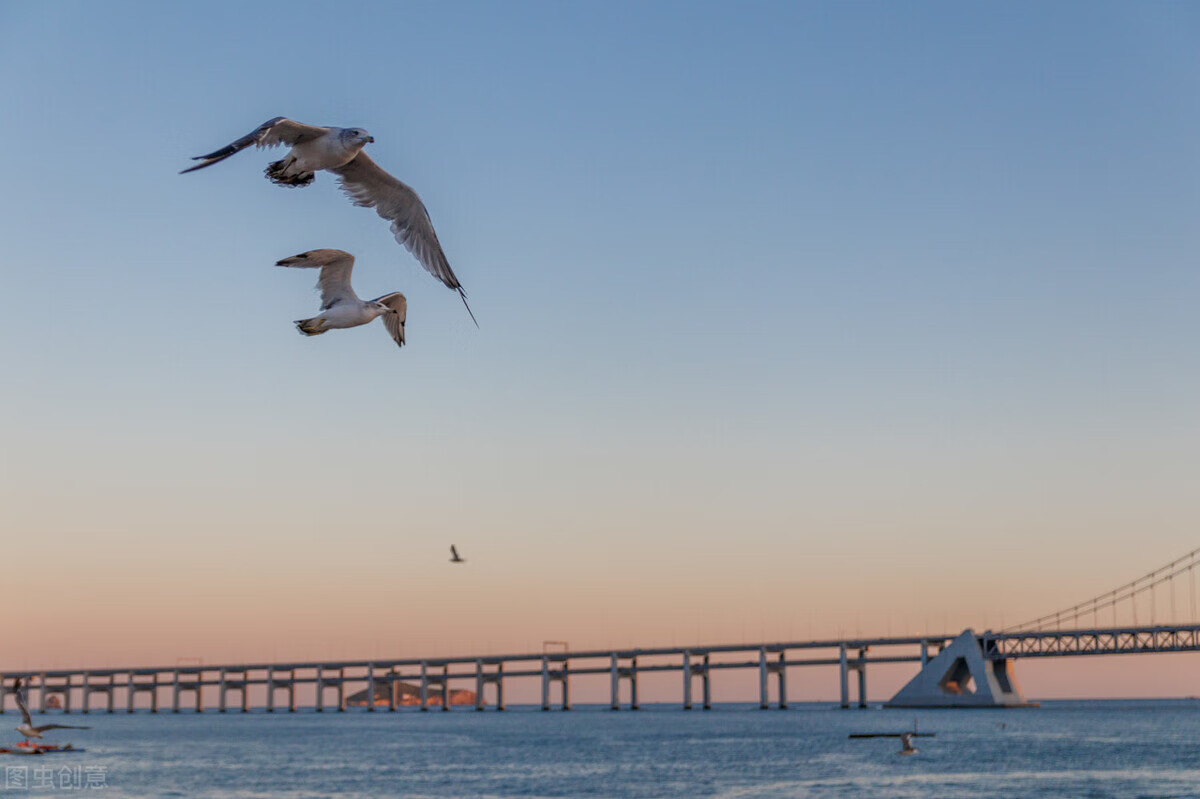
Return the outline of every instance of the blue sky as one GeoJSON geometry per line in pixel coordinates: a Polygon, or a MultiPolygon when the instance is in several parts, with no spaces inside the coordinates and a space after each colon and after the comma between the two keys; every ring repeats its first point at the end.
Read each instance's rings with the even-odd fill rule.
{"type": "MultiPolygon", "coordinates": [[[[862,577],[873,589],[824,613],[818,627],[901,627],[880,597],[904,595],[912,627],[944,615],[949,628],[1040,614],[1118,584],[1197,545],[1198,277],[1200,9],[1189,3],[355,3],[326,20],[319,4],[0,3],[0,146],[7,155],[0,204],[6,310],[1,317],[3,522],[26,542],[61,542],[60,568],[77,578],[81,597],[105,589],[94,574],[133,563],[148,573],[181,573],[159,591],[165,606],[204,605],[214,630],[236,625],[213,595],[350,596],[415,602],[447,589],[432,569],[452,540],[478,565],[459,611],[436,611],[415,646],[456,646],[437,630],[468,624],[466,607],[488,601],[511,625],[496,645],[563,637],[563,626],[649,641],[681,629],[705,636],[802,633],[794,616],[862,577]],[[270,154],[249,152],[197,174],[177,175],[190,161],[276,115],[370,130],[372,157],[420,192],[481,325],[476,331],[455,295],[424,273],[372,212],[352,207],[324,174],[307,190],[280,190],[260,176],[270,154]],[[290,323],[316,311],[312,274],[273,268],[276,259],[320,246],[356,253],[355,286],[368,297],[399,289],[409,296],[408,346],[398,351],[379,325],[305,340],[290,323]],[[953,577],[961,563],[990,563],[994,576],[953,577]],[[378,584],[356,568],[349,553],[378,562],[378,584]],[[1092,559],[1065,577],[1058,564],[1083,551],[1092,559]],[[633,607],[654,607],[655,628],[633,607]],[[974,579],[987,591],[961,599],[974,579]]],[[[65,643],[49,657],[85,657],[65,643]]]]}

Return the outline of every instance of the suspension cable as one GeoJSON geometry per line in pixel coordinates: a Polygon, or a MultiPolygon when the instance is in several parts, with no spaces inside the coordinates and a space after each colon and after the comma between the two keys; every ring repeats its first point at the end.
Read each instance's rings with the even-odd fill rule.
{"type": "Polygon", "coordinates": [[[1058,629],[1064,620],[1078,622],[1080,618],[1089,614],[1096,618],[1100,607],[1107,605],[1112,607],[1114,626],[1117,626],[1117,604],[1129,599],[1133,625],[1137,626],[1137,597],[1149,591],[1151,624],[1156,622],[1155,588],[1163,582],[1171,582],[1172,621],[1175,621],[1173,578],[1185,572],[1189,574],[1190,584],[1192,619],[1197,620],[1196,609],[1195,567],[1200,564],[1197,559],[1200,554],[1200,547],[1165,565],[1147,573],[1128,583],[1070,607],[1009,628],[1008,632],[1033,631],[1042,630],[1052,623],[1058,629]]]}

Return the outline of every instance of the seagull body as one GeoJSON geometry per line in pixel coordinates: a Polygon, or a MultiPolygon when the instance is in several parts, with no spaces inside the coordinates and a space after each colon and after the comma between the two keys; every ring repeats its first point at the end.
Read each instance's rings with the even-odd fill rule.
{"type": "Polygon", "coordinates": [[[186,173],[212,166],[251,146],[260,148],[291,145],[286,157],[270,164],[265,171],[267,178],[278,185],[297,187],[313,183],[315,172],[325,170],[337,175],[342,189],[357,206],[374,207],[378,215],[389,222],[394,237],[413,254],[426,270],[448,287],[457,290],[474,322],[461,284],[451,268],[439,242],[426,208],[414,190],[378,166],[362,149],[375,139],[362,129],[310,126],[278,116],[225,147],[194,159],[203,162],[181,172],[186,173]]]}
{"type": "Polygon", "coordinates": [[[452,558],[451,556],[450,563],[464,563],[467,561],[460,557],[454,545],[451,545],[450,549],[452,558]]]}
{"type": "Polygon", "coordinates": [[[21,679],[15,679],[12,691],[14,693],[18,708],[22,717],[22,723],[14,729],[24,736],[26,744],[32,738],[43,739],[42,733],[55,729],[90,729],[89,727],[53,724],[33,726],[31,717],[22,696],[21,679]]]}
{"type": "Polygon", "coordinates": [[[309,126],[281,117],[277,117],[263,124],[247,135],[216,151],[193,159],[203,162],[180,172],[183,174],[205,168],[226,159],[248,147],[269,148],[281,145],[291,145],[288,154],[282,159],[269,165],[265,171],[266,177],[278,185],[297,187],[311,184],[317,171],[341,168],[357,156],[365,144],[373,142],[373,138],[362,129],[309,126]]]}
{"type": "Polygon", "coordinates": [[[912,755],[918,753],[919,750],[913,746],[912,741],[915,734],[907,732],[901,734],[900,737],[902,745],[902,749],[897,753],[901,755],[912,755]]]}
{"type": "Polygon", "coordinates": [[[367,301],[359,299],[350,282],[355,257],[338,249],[318,249],[277,261],[277,266],[321,269],[317,287],[321,293],[322,313],[315,317],[295,321],[297,328],[306,336],[319,335],[329,330],[362,326],[383,315],[386,329],[400,347],[405,344],[406,298],[401,292],[395,292],[367,301]]]}

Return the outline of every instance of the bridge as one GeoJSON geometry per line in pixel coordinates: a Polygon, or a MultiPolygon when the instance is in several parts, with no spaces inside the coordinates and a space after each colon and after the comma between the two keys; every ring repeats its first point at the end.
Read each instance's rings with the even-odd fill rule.
{"type": "Polygon", "coordinates": [[[1200,624],[1158,623],[1158,594],[1166,593],[1172,621],[1178,612],[1177,591],[1185,582],[1193,620],[1196,607],[1195,568],[1200,561],[1198,549],[1119,588],[1006,630],[927,635],[615,650],[565,651],[449,658],[209,665],[199,663],[110,669],[8,671],[0,675],[0,714],[16,704],[9,698],[17,678],[29,689],[31,709],[91,712],[97,695],[103,712],[134,712],[137,696],[144,696],[150,712],[205,711],[204,694],[216,695],[216,712],[251,711],[251,688],[263,698],[255,710],[296,712],[298,687],[312,690],[315,712],[347,710],[347,689],[363,691],[366,711],[397,711],[410,685],[419,711],[452,708],[452,686],[473,689],[474,710],[505,710],[505,684],[517,679],[541,681],[541,709],[571,709],[571,678],[608,676],[611,709],[639,709],[638,678],[643,675],[674,671],[682,682],[682,708],[712,708],[712,680],[725,671],[746,670],[757,672],[759,708],[771,708],[770,682],[776,683],[774,707],[788,707],[788,673],[815,666],[838,666],[841,707],[866,707],[868,666],[911,662],[919,667],[915,677],[884,705],[896,707],[1028,707],[1016,679],[1014,660],[1032,658],[1200,651],[1200,624]],[[1103,615],[1112,625],[1097,625],[1103,615]]]}

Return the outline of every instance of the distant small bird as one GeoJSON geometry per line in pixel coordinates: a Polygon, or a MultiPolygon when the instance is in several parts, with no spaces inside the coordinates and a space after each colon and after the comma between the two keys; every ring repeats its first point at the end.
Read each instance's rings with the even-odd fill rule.
{"type": "Polygon", "coordinates": [[[348,328],[366,324],[381,316],[388,332],[400,347],[405,344],[406,298],[401,292],[394,292],[369,301],[360,300],[351,285],[351,273],[355,260],[353,255],[337,249],[318,249],[280,260],[276,266],[321,269],[317,287],[321,293],[321,314],[316,317],[295,321],[297,328],[306,336],[319,335],[331,329],[348,328]]]}
{"type": "Polygon", "coordinates": [[[20,678],[14,681],[13,690],[18,708],[22,717],[22,724],[14,729],[25,737],[25,743],[28,743],[31,737],[39,739],[43,738],[42,733],[55,729],[91,729],[89,727],[53,724],[33,726],[31,717],[22,696],[22,686],[20,678]]]}
{"type": "Polygon", "coordinates": [[[327,170],[337,175],[342,188],[356,206],[375,208],[378,215],[389,222],[394,238],[413,254],[425,269],[449,288],[457,290],[473,321],[474,317],[466,300],[465,291],[451,268],[439,242],[427,210],[414,190],[381,168],[363,151],[363,146],[376,140],[363,129],[312,126],[277,116],[223,148],[192,159],[203,162],[180,172],[188,173],[216,164],[251,146],[268,148],[286,144],[292,147],[284,158],[268,165],[265,172],[269,180],[281,186],[302,187],[313,183],[316,171],[327,170]]]}
{"type": "Polygon", "coordinates": [[[897,753],[901,755],[912,755],[918,753],[918,749],[912,745],[912,740],[915,734],[916,733],[905,732],[900,735],[902,745],[902,749],[897,753]]]}
{"type": "Polygon", "coordinates": [[[460,557],[454,545],[451,545],[450,549],[451,553],[450,563],[464,563],[467,561],[460,557]]]}

